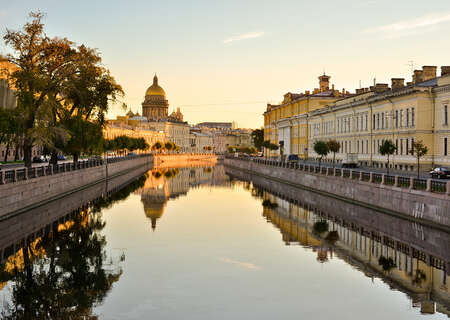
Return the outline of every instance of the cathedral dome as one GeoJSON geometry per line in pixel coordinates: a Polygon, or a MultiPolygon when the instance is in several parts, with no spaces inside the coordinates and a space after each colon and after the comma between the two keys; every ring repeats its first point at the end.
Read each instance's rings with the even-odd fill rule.
{"type": "Polygon", "coordinates": [[[153,79],[153,83],[147,90],[145,96],[163,96],[165,99],[165,92],[158,84],[158,79],[156,75],[155,75],[153,79]]]}

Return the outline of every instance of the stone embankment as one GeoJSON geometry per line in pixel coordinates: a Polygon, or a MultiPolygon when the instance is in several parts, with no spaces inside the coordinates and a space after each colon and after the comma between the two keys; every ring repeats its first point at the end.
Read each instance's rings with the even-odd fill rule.
{"type": "Polygon", "coordinates": [[[431,181],[427,180],[423,190],[419,189],[414,179],[408,179],[408,186],[402,187],[398,177],[393,177],[392,185],[386,175],[380,174],[380,178],[371,173],[329,168],[322,168],[305,165],[290,165],[272,161],[228,158],[223,162],[227,166],[238,169],[253,175],[257,175],[261,177],[342,200],[380,212],[445,230],[450,232],[450,197],[448,193],[448,182],[443,192],[431,192],[431,181]]]}
{"type": "Polygon", "coordinates": [[[105,162],[101,159],[82,161],[75,165],[71,163],[29,169],[18,169],[6,171],[0,171],[0,220],[3,220],[56,200],[61,199],[73,193],[83,190],[97,184],[128,173],[141,167],[145,167],[149,171],[155,163],[166,163],[170,165],[203,159],[209,159],[214,162],[215,156],[210,154],[148,154],[142,155],[109,159],[105,162]]]}

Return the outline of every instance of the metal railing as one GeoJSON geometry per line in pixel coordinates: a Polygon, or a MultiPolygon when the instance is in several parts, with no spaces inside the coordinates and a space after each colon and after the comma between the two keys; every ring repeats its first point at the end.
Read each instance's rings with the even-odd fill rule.
{"type": "Polygon", "coordinates": [[[422,190],[430,192],[450,194],[450,181],[438,181],[430,179],[420,179],[395,175],[391,175],[375,172],[337,168],[333,168],[324,166],[319,166],[297,162],[286,162],[270,159],[260,159],[248,157],[243,157],[225,156],[226,158],[244,161],[250,161],[269,166],[293,169],[317,174],[326,175],[328,172],[328,175],[347,178],[369,182],[376,184],[382,184],[389,186],[401,188],[407,188],[417,190],[422,190]]]}
{"type": "MultiPolygon", "coordinates": [[[[63,163],[55,165],[46,165],[37,167],[6,170],[0,170],[0,184],[7,184],[30,179],[33,179],[48,175],[52,175],[77,170],[81,170],[104,165],[104,160],[101,158],[95,158],[91,159],[81,160],[76,163],[63,163]]],[[[116,163],[122,161],[150,156],[152,154],[140,154],[138,155],[133,155],[120,157],[108,158],[106,163],[116,163]]]]}

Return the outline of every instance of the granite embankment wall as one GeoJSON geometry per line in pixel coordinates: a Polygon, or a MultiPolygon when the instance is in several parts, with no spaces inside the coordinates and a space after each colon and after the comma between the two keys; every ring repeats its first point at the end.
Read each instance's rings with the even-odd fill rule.
{"type": "Polygon", "coordinates": [[[17,181],[12,183],[4,184],[0,185],[0,219],[8,218],[66,196],[71,193],[83,190],[91,186],[125,174],[137,168],[146,167],[146,170],[150,169],[153,164],[153,157],[149,155],[146,157],[138,157],[83,169],[59,173],[52,175],[41,176],[33,179],[17,181]]]}
{"type": "Polygon", "coordinates": [[[413,248],[430,253],[434,256],[448,262],[448,270],[450,273],[450,233],[411,221],[386,214],[382,214],[367,207],[363,207],[346,201],[335,199],[330,199],[330,197],[298,187],[294,187],[287,184],[279,182],[227,166],[225,169],[226,174],[241,180],[252,182],[255,187],[274,195],[279,198],[299,206],[309,207],[332,221],[338,221],[359,229],[361,233],[366,232],[374,232],[381,236],[385,235],[394,240],[409,244],[413,248]]]}
{"type": "Polygon", "coordinates": [[[34,239],[41,235],[45,228],[55,222],[61,223],[61,218],[84,206],[88,206],[93,201],[99,198],[110,194],[129,184],[148,171],[148,167],[144,165],[137,168],[85,188],[77,192],[70,193],[62,198],[58,201],[51,201],[27,211],[19,215],[15,215],[7,219],[0,219],[0,262],[16,251],[14,247],[18,244],[23,243],[25,239],[31,238],[34,239]]]}
{"type": "Polygon", "coordinates": [[[328,176],[316,173],[288,168],[270,166],[247,160],[231,159],[225,159],[224,164],[248,173],[311,191],[342,200],[380,212],[445,230],[450,232],[450,197],[445,194],[437,194],[424,191],[407,189],[386,185],[377,184],[334,176],[328,176]]]}

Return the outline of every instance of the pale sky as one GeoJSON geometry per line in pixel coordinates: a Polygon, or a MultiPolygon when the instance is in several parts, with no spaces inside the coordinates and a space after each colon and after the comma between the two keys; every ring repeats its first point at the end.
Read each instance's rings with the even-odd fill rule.
{"type": "MultiPolygon", "coordinates": [[[[141,105],[146,88],[151,85],[154,73],[158,74],[160,85],[165,89],[171,110],[179,106],[191,125],[203,121],[235,121],[242,127],[262,127],[266,102],[279,103],[286,92],[300,92],[318,87],[318,76],[325,71],[339,90],[343,88],[352,92],[360,85],[369,87],[374,81],[389,83],[391,77],[403,77],[410,82],[411,74],[410,60],[416,69],[424,65],[450,65],[450,0],[444,0],[375,0],[317,0],[269,1],[263,0],[193,1],[131,1],[98,0],[82,1],[56,1],[46,0],[20,1],[0,0],[0,26],[2,35],[6,28],[17,29],[23,25],[29,11],[38,10],[46,13],[45,25],[48,35],[65,37],[78,43],[97,48],[102,56],[104,64],[123,87],[126,94],[124,101],[132,110],[141,112],[141,105]]],[[[109,114],[110,119],[123,112],[117,107],[113,107],[109,114]]],[[[0,51],[6,51],[2,42],[0,51]]]]}

